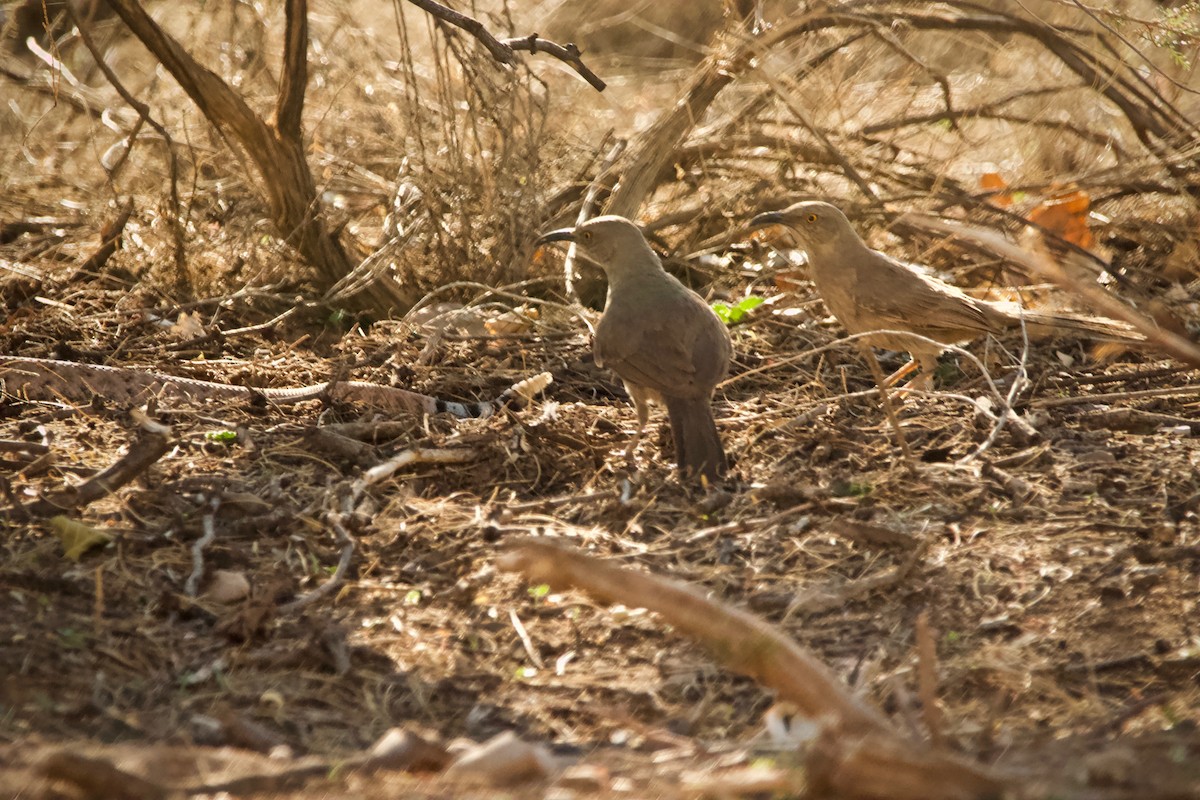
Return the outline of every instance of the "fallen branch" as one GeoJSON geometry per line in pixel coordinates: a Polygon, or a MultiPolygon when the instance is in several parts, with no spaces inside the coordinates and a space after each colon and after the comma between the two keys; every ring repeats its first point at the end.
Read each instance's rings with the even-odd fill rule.
{"type": "Polygon", "coordinates": [[[657,613],[681,631],[701,641],[727,665],[777,691],[780,699],[791,702],[804,716],[820,721],[822,731],[808,758],[810,785],[849,796],[888,798],[896,800],[979,798],[998,794],[1005,782],[979,765],[902,740],[880,712],[855,697],[823,664],[777,629],[749,613],[721,604],[690,585],[614,565],[544,539],[521,539],[507,546],[497,561],[502,569],[521,572],[532,583],[582,590],[599,602],[646,608],[657,613]]]}
{"type": "Polygon", "coordinates": [[[1030,407],[1044,408],[1091,404],[1104,404],[1148,397],[1185,396],[1200,394],[1200,384],[1189,384],[1184,386],[1174,387],[1166,387],[1143,390],[1062,397],[1044,398],[1030,402],[1030,407]]]}
{"type": "Polygon", "coordinates": [[[467,463],[480,457],[480,453],[473,449],[427,448],[410,448],[364,472],[362,478],[366,485],[374,484],[386,479],[403,467],[416,464],[456,464],[467,463]]]}
{"type": "Polygon", "coordinates": [[[548,584],[558,589],[579,588],[599,601],[647,608],[663,616],[669,623],[712,647],[730,666],[779,691],[781,698],[792,701],[807,717],[833,717],[848,731],[867,732],[888,731],[890,723],[877,711],[853,697],[827,668],[781,633],[749,613],[719,604],[691,586],[652,575],[622,568],[543,539],[524,539],[507,548],[498,561],[502,569],[522,572],[531,582],[548,584]]]}
{"type": "Polygon", "coordinates": [[[202,517],[202,536],[193,545],[191,549],[193,568],[184,584],[184,592],[187,597],[194,598],[198,595],[200,581],[203,577],[205,570],[204,552],[216,538],[215,516],[220,503],[219,497],[213,497],[209,502],[209,508],[202,517]]]}
{"type": "Polygon", "coordinates": [[[334,573],[327,581],[314,589],[298,597],[280,608],[280,613],[291,613],[307,606],[332,592],[343,584],[355,550],[355,541],[343,524],[339,514],[330,514],[329,520],[343,546],[339,561],[334,573]]]}
{"type": "Polygon", "coordinates": [[[145,432],[144,436],[132,444],[128,452],[109,467],[78,486],[55,492],[24,506],[23,512],[32,517],[49,517],[75,510],[113,493],[142,474],[167,453],[173,443],[170,428],[145,418],[139,420],[145,432]]]}

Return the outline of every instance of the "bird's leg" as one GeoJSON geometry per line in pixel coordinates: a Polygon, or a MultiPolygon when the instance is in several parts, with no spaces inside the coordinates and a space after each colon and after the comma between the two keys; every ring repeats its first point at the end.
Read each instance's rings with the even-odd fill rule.
{"type": "Polygon", "coordinates": [[[920,367],[920,363],[916,357],[910,355],[910,360],[890,375],[884,381],[884,387],[889,388],[895,385],[920,367]]]}
{"type": "Polygon", "coordinates": [[[626,450],[626,459],[632,461],[637,447],[642,437],[650,415],[650,395],[640,387],[626,383],[626,389],[635,407],[638,423],[635,433],[626,450]]]}
{"type": "Polygon", "coordinates": [[[909,380],[905,387],[906,390],[929,391],[933,389],[933,382],[937,369],[940,352],[921,351],[911,354],[912,359],[909,364],[918,364],[919,372],[916,376],[909,380]]]}

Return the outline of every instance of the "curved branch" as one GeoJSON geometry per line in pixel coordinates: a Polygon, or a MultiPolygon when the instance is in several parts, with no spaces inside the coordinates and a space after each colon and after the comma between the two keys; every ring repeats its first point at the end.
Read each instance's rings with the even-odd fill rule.
{"type": "Polygon", "coordinates": [[[223,78],[201,64],[153,20],[137,0],[105,0],[113,10],[168,71],[217,130],[230,134],[256,164],[276,229],[315,268],[325,286],[331,285],[351,270],[352,264],[344,249],[322,222],[315,182],[306,161],[300,126],[300,118],[306,73],[303,62],[306,57],[307,40],[298,38],[307,32],[305,0],[289,0],[287,8],[288,21],[287,56],[277,108],[278,127],[266,123],[223,78]]]}
{"type": "Polygon", "coordinates": [[[516,62],[515,51],[526,51],[532,54],[543,52],[568,64],[595,89],[602,92],[607,84],[583,63],[580,49],[573,43],[562,45],[543,39],[536,32],[527,36],[500,40],[490,33],[481,22],[432,0],[408,0],[414,5],[440,20],[463,30],[482,43],[496,61],[510,65],[516,62]]]}
{"type": "Polygon", "coordinates": [[[562,45],[539,37],[536,32],[527,36],[502,40],[501,43],[514,51],[526,51],[532,54],[542,52],[551,55],[569,65],[594,88],[600,92],[604,91],[607,84],[582,62],[582,52],[578,46],[572,42],[562,45]]]}

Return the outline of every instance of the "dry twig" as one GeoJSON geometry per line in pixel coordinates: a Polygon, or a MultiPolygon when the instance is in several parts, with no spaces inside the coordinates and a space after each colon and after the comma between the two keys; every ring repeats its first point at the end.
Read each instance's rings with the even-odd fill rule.
{"type": "Polygon", "coordinates": [[[604,91],[607,84],[583,63],[581,50],[573,43],[562,45],[540,38],[536,33],[526,36],[500,40],[493,35],[477,20],[431,0],[407,0],[438,19],[462,29],[478,40],[498,62],[508,65],[515,63],[515,51],[524,51],[533,54],[546,53],[568,64],[597,91],[604,91]]]}
{"type": "Polygon", "coordinates": [[[116,491],[142,474],[167,453],[174,441],[169,428],[144,418],[140,421],[145,434],[132,444],[128,452],[109,467],[78,486],[56,492],[24,506],[23,513],[36,517],[49,517],[85,506],[116,491]]]}

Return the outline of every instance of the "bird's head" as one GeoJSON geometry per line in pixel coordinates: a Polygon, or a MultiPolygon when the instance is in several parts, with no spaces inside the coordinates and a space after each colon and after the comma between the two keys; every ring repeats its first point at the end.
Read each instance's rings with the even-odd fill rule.
{"type": "Polygon", "coordinates": [[[801,201],[778,211],[757,214],[749,224],[755,228],[773,224],[785,226],[795,232],[805,250],[819,252],[847,248],[855,244],[861,245],[861,240],[845,216],[837,207],[823,201],[801,201]]]}
{"type": "Polygon", "coordinates": [[[574,227],[552,231],[540,236],[536,243],[540,245],[560,241],[570,241],[576,244],[579,253],[611,274],[614,269],[621,269],[627,265],[635,266],[643,262],[657,264],[657,259],[637,225],[624,217],[610,215],[593,218],[574,227]]]}

